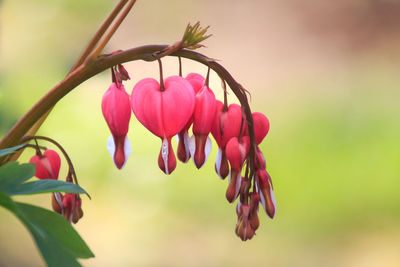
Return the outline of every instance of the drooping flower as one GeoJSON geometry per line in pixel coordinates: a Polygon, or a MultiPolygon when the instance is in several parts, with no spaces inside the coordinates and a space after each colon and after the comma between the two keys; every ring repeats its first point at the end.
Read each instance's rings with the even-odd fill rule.
{"type": "Polygon", "coordinates": [[[36,168],[35,172],[35,176],[40,179],[58,179],[61,162],[61,160],[57,152],[53,150],[48,149],[42,154],[44,155],[36,155],[31,158],[29,162],[34,163],[36,168]]]}
{"type": "Polygon", "coordinates": [[[263,206],[266,213],[270,218],[274,217],[276,213],[276,202],[272,184],[271,178],[267,171],[265,170],[258,170],[256,173],[256,186],[260,193],[260,201],[263,206]]]}
{"type": "Polygon", "coordinates": [[[64,197],[63,198],[63,212],[62,212],[65,218],[70,222],[77,223],[82,216],[83,216],[83,212],[81,208],[81,199],[79,195],[79,194],[66,193],[64,197]]]}
{"type": "MultiPolygon", "coordinates": [[[[193,122],[193,116],[191,116],[189,120],[184,127],[178,134],[178,142],[177,155],[179,160],[185,163],[191,158],[189,147],[190,138],[188,132],[189,129],[193,122]]],[[[203,86],[205,81],[204,77],[199,74],[195,73],[189,73],[186,77],[185,79],[191,84],[195,95],[198,93],[203,86]]]]}
{"type": "MultiPolygon", "coordinates": [[[[215,165],[215,170],[222,180],[229,174],[229,166],[226,157],[225,151],[225,147],[230,139],[233,137],[239,137],[240,131],[243,116],[241,107],[237,104],[233,104],[229,105],[228,109],[225,108],[223,102],[216,100],[216,109],[214,121],[211,132],[219,147],[217,154],[215,165]]],[[[243,124],[242,129],[243,133],[245,127],[243,124]]]]}
{"type": "Polygon", "coordinates": [[[195,98],[193,88],[187,80],[178,76],[172,76],[164,79],[164,88],[161,88],[159,83],[155,79],[147,78],[140,81],[134,86],[131,96],[131,103],[132,109],[138,120],[152,133],[161,138],[162,145],[158,160],[158,164],[161,170],[169,174],[176,168],[176,160],[174,152],[171,145],[171,138],[181,131],[192,115],[194,108],[194,100],[195,98]]]}
{"type": "Polygon", "coordinates": [[[249,222],[250,206],[247,204],[242,204],[239,209],[238,216],[238,220],[235,231],[237,235],[241,238],[242,242],[252,238],[253,237],[255,232],[251,226],[249,222]]]}
{"type": "Polygon", "coordinates": [[[258,228],[259,226],[258,209],[260,200],[260,197],[258,193],[253,192],[249,194],[250,200],[250,206],[249,221],[252,228],[255,232],[258,228]]]}
{"type": "MultiPolygon", "coordinates": [[[[270,126],[269,121],[265,115],[259,112],[253,112],[252,114],[254,130],[255,137],[257,145],[259,145],[263,140],[268,133],[269,131],[270,126]]],[[[249,135],[248,132],[248,127],[245,127],[245,135],[249,135]]]]}
{"type": "Polygon", "coordinates": [[[197,168],[201,168],[204,164],[210,154],[212,145],[211,140],[208,136],[211,130],[214,120],[215,116],[216,100],[215,96],[211,89],[204,85],[198,93],[196,94],[195,105],[193,116],[193,135],[190,141],[190,146],[189,146],[192,158],[197,168]]]}
{"type": "Polygon", "coordinates": [[[258,145],[255,152],[255,157],[254,164],[255,170],[265,170],[266,168],[266,161],[264,156],[262,152],[259,148],[258,145]]]}
{"type": "Polygon", "coordinates": [[[117,168],[121,169],[125,164],[131,152],[131,146],[127,136],[131,114],[130,100],[129,96],[126,92],[124,86],[120,83],[112,83],[108,90],[104,93],[102,101],[102,113],[112,134],[107,141],[107,148],[117,168]]]}
{"type": "Polygon", "coordinates": [[[233,202],[237,198],[239,191],[241,183],[241,172],[243,164],[249,152],[249,148],[250,144],[249,137],[245,136],[239,141],[237,137],[231,138],[227,144],[225,149],[226,151],[226,155],[231,167],[229,178],[229,184],[226,193],[226,197],[229,202],[233,202]]]}

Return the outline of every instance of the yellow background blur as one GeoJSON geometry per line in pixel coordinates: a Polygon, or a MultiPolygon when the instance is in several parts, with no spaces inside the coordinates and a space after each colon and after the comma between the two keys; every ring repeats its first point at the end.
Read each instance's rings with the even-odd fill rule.
{"type": "MultiPolygon", "coordinates": [[[[276,218],[271,220],[260,211],[261,226],[252,240],[243,243],[234,233],[236,221],[235,206],[226,202],[225,195],[227,181],[221,181],[214,172],[215,144],[209,160],[200,171],[190,162],[186,165],[179,163],[173,175],[167,176],[158,169],[157,162],[161,141],[150,133],[135,119],[131,121],[129,135],[133,152],[125,168],[120,171],[115,168],[106,149],[109,131],[101,113],[101,97],[111,82],[108,70],[81,85],[59,102],[39,132],[62,143],[74,161],[80,183],[92,196],[92,200],[83,197],[84,217],[75,227],[96,255],[93,259],[79,261],[85,266],[400,266],[400,89],[400,2],[395,0],[315,1],[309,0],[227,1],[177,1],[146,0],[137,2],[127,19],[106,48],[106,52],[148,44],[171,44],[179,39],[187,23],[200,20],[203,25],[211,25],[210,32],[214,34],[200,51],[210,57],[217,58],[252,95],[251,108],[263,112],[270,119],[271,131],[261,146],[267,160],[267,167],[273,179],[278,207],[276,218]]],[[[115,3],[109,0],[2,0],[0,7],[0,137],[41,97],[63,78],[115,3]]],[[[16,218],[4,209],[0,209],[0,266],[40,266],[44,264],[28,232],[16,218]]],[[[125,65],[133,79],[125,84],[129,94],[135,82],[146,77],[158,77],[157,63],[134,62],[125,65]]],[[[50,208],[50,195],[16,197],[16,199],[50,208]]],[[[183,60],[184,75],[190,72],[206,73],[205,66],[183,60]]],[[[177,59],[164,59],[165,76],[177,74],[177,59]]],[[[222,95],[219,78],[212,73],[211,84],[220,100],[222,95]]],[[[33,151],[26,151],[20,161],[28,161],[33,151]]],[[[231,93],[230,102],[236,101],[231,93]]]]}

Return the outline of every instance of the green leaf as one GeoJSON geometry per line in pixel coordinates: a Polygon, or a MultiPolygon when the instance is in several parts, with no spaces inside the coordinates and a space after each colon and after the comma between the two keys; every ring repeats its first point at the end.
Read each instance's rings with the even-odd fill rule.
{"type": "Polygon", "coordinates": [[[87,258],[94,257],[94,255],[83,240],[70,224],[62,216],[58,214],[42,208],[22,203],[16,203],[9,197],[3,193],[0,192],[0,205],[11,211],[18,217],[31,233],[42,255],[48,266],[81,266],[76,260],[76,258],[87,258]]]}
{"type": "Polygon", "coordinates": [[[26,145],[24,144],[20,144],[22,145],[18,145],[10,148],[2,149],[0,151],[0,157],[10,154],[12,154],[19,150],[20,149],[26,145]]]}
{"type": "Polygon", "coordinates": [[[53,192],[64,192],[71,193],[86,194],[90,198],[89,194],[82,188],[78,185],[68,182],[61,181],[48,179],[44,180],[40,180],[22,183],[34,176],[35,170],[35,164],[19,164],[16,162],[10,162],[0,167],[0,192],[4,192],[8,195],[12,195],[35,194],[53,192]]]}
{"type": "Polygon", "coordinates": [[[0,191],[4,191],[1,189],[17,185],[22,183],[34,176],[35,172],[35,165],[33,164],[28,163],[24,164],[20,164],[17,162],[9,162],[4,165],[0,167],[0,191]]]}
{"type": "Polygon", "coordinates": [[[34,194],[42,193],[55,192],[61,192],[74,193],[83,194],[83,193],[88,195],[86,191],[78,185],[74,184],[70,182],[64,182],[64,181],[45,179],[47,180],[43,180],[33,181],[21,184],[11,187],[9,187],[7,193],[10,195],[34,194]]]}

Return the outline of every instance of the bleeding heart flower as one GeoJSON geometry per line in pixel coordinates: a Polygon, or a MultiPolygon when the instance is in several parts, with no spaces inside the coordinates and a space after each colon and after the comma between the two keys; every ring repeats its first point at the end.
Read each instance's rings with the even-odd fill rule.
{"type": "MultiPolygon", "coordinates": [[[[260,144],[268,133],[269,131],[270,126],[269,121],[265,115],[261,113],[257,112],[253,112],[252,115],[254,127],[254,131],[255,137],[257,144],[260,144]]],[[[245,131],[245,135],[249,135],[248,131],[248,127],[246,127],[245,131]]]]}
{"type": "Polygon", "coordinates": [[[258,145],[255,154],[255,158],[254,162],[255,170],[265,170],[266,168],[266,161],[264,156],[260,149],[259,150],[258,145]]]}
{"type": "MultiPolygon", "coordinates": [[[[240,106],[236,104],[229,105],[228,109],[225,109],[223,103],[217,100],[215,117],[211,132],[219,147],[217,154],[215,165],[215,170],[222,180],[229,174],[229,166],[226,158],[225,151],[225,147],[230,139],[233,137],[238,137],[240,132],[243,116],[242,110],[240,106]]],[[[245,124],[242,127],[242,132],[244,133],[245,124]]]]}
{"type": "Polygon", "coordinates": [[[260,200],[260,197],[258,193],[253,192],[249,194],[250,200],[250,206],[249,221],[252,228],[255,232],[258,228],[259,226],[258,209],[260,200]]]}
{"type": "Polygon", "coordinates": [[[229,184],[226,193],[226,197],[229,202],[233,202],[237,198],[239,191],[241,183],[241,172],[243,164],[249,152],[249,148],[250,144],[249,137],[246,136],[242,137],[240,143],[238,138],[234,137],[230,139],[226,146],[225,151],[226,149],[226,155],[231,167],[229,178],[229,184]]]}
{"type": "Polygon", "coordinates": [[[123,85],[119,83],[112,83],[108,90],[104,93],[102,100],[102,112],[104,117],[111,132],[112,136],[110,136],[107,142],[107,148],[117,168],[121,169],[125,164],[131,152],[131,146],[127,136],[131,114],[130,102],[129,95],[127,94],[123,85]]]}
{"type": "Polygon", "coordinates": [[[57,152],[49,149],[44,152],[43,155],[36,155],[31,158],[29,162],[34,163],[36,167],[35,176],[40,179],[58,179],[59,172],[61,163],[61,160],[57,152]]]}
{"type": "MultiPolygon", "coordinates": [[[[184,127],[178,134],[177,136],[178,140],[178,147],[177,151],[178,159],[183,162],[186,163],[190,158],[191,157],[189,147],[190,138],[188,134],[188,131],[193,122],[193,116],[191,116],[189,120],[184,127]]],[[[204,77],[199,74],[195,73],[189,73],[186,77],[185,79],[191,84],[195,94],[200,91],[200,90],[203,86],[205,81],[204,77]]]]}
{"type": "Polygon", "coordinates": [[[172,76],[164,79],[164,91],[156,79],[148,78],[139,81],[134,87],[131,96],[132,109],[138,120],[151,132],[162,139],[162,146],[158,160],[158,165],[166,174],[170,174],[176,167],[176,159],[171,144],[171,137],[180,132],[189,120],[193,113],[195,97],[193,89],[189,82],[183,78],[178,76],[172,76]]]}
{"type": "Polygon", "coordinates": [[[251,208],[248,204],[244,204],[240,206],[238,214],[238,220],[235,231],[237,235],[241,238],[242,242],[252,238],[254,236],[255,232],[255,231],[252,227],[250,222],[249,221],[249,217],[251,209],[251,208]]]}
{"type": "Polygon", "coordinates": [[[78,194],[66,193],[64,197],[63,198],[63,214],[66,219],[70,222],[77,223],[82,216],[83,216],[83,212],[81,208],[81,199],[78,194]]]}
{"type": "Polygon", "coordinates": [[[211,130],[214,120],[215,116],[216,100],[215,96],[211,89],[204,85],[196,95],[195,102],[195,107],[193,115],[193,132],[194,136],[191,137],[189,147],[193,160],[197,168],[201,168],[204,164],[208,157],[211,151],[212,142],[208,136],[211,130]]]}
{"type": "Polygon", "coordinates": [[[256,173],[256,185],[260,192],[260,196],[261,200],[260,201],[262,204],[267,215],[271,218],[275,217],[276,211],[276,202],[272,184],[271,178],[267,171],[265,170],[258,170],[256,173]]]}

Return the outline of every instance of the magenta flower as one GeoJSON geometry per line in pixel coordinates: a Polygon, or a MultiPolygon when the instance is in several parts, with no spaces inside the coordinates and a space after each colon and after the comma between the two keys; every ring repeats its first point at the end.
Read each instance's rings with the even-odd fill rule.
{"type": "Polygon", "coordinates": [[[215,96],[211,89],[204,85],[198,93],[196,94],[195,107],[193,115],[193,132],[194,136],[191,137],[189,148],[194,162],[197,168],[201,168],[204,164],[208,157],[211,151],[212,144],[211,140],[208,136],[211,130],[214,120],[215,116],[216,100],[215,96]]]}
{"type": "Polygon", "coordinates": [[[240,141],[235,137],[231,138],[227,144],[225,149],[226,151],[226,155],[231,167],[229,178],[229,184],[226,193],[226,198],[231,204],[238,196],[241,183],[241,172],[243,164],[249,152],[250,141],[248,136],[243,136],[240,141]]]}
{"type": "MultiPolygon", "coordinates": [[[[178,159],[183,162],[186,163],[190,158],[191,157],[189,148],[190,138],[188,134],[188,131],[193,122],[193,115],[192,115],[189,120],[181,131],[179,132],[177,136],[178,140],[178,146],[177,151],[178,159]]],[[[185,79],[191,84],[195,95],[198,93],[203,86],[205,81],[204,77],[199,74],[195,73],[189,73],[186,77],[185,79]]]]}
{"type": "MultiPolygon", "coordinates": [[[[223,102],[217,100],[214,122],[212,127],[211,132],[219,147],[216,158],[215,169],[220,178],[223,179],[229,174],[229,166],[226,158],[225,151],[225,147],[230,139],[233,137],[238,137],[240,132],[241,125],[243,116],[242,115],[242,110],[240,106],[236,104],[231,104],[228,109],[225,110],[223,102]]],[[[242,128],[245,129],[244,125],[242,128]]]]}
{"type": "MultiPolygon", "coordinates": [[[[262,142],[266,135],[268,134],[270,126],[269,121],[265,115],[261,113],[257,112],[253,112],[252,115],[254,127],[254,132],[256,141],[258,145],[262,142]]],[[[249,135],[248,132],[248,127],[246,127],[245,130],[245,135],[249,135]]]]}
{"type": "Polygon", "coordinates": [[[49,149],[44,152],[43,155],[36,155],[31,158],[29,162],[34,163],[36,168],[35,172],[35,176],[40,179],[58,179],[61,162],[61,160],[57,152],[49,149]]]}
{"type": "Polygon", "coordinates": [[[78,194],[66,193],[64,197],[63,198],[63,202],[62,213],[66,220],[70,222],[77,223],[82,216],[83,216],[83,212],[81,208],[81,199],[78,194]]]}
{"type": "Polygon", "coordinates": [[[265,170],[258,170],[256,173],[256,186],[260,193],[260,201],[263,206],[266,213],[270,218],[274,218],[276,211],[276,202],[272,184],[271,178],[267,171],[265,170]]]}
{"type": "Polygon", "coordinates": [[[132,91],[131,98],[132,109],[138,120],[151,132],[162,139],[162,145],[158,160],[158,164],[161,170],[169,174],[176,168],[176,160],[174,152],[171,145],[171,138],[182,130],[192,115],[194,108],[194,92],[192,87],[188,81],[181,77],[177,76],[171,76],[164,80],[164,87],[163,91],[159,83],[155,79],[149,78],[139,81],[134,87],[132,91]]]}
{"type": "Polygon", "coordinates": [[[130,101],[129,95],[126,92],[124,86],[120,83],[112,83],[108,90],[104,93],[102,101],[102,109],[103,115],[112,134],[107,141],[107,148],[117,168],[120,169],[124,166],[131,152],[131,146],[127,136],[131,114],[130,101]]]}

